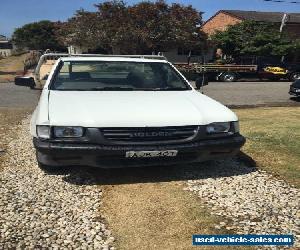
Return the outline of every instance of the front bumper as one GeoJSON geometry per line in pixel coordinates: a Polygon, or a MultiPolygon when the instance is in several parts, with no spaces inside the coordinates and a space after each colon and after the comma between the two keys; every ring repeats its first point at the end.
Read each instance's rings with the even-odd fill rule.
{"type": "Polygon", "coordinates": [[[192,162],[198,162],[228,157],[236,155],[239,151],[246,141],[244,137],[238,134],[227,138],[217,138],[200,141],[174,145],[132,145],[124,146],[87,144],[81,143],[67,143],[49,142],[34,138],[33,142],[37,152],[38,161],[43,164],[53,166],[88,166],[106,168],[137,167],[151,165],[168,165],[192,162]],[[134,159],[125,157],[126,151],[153,151],[174,150],[178,150],[178,154],[176,157],[154,158],[142,158],[134,159]]]}

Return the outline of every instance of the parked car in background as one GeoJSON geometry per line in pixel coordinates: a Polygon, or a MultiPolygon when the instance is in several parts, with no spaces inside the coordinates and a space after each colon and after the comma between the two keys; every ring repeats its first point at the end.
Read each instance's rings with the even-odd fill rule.
{"type": "Polygon", "coordinates": [[[300,78],[300,65],[296,63],[291,64],[289,63],[284,63],[277,59],[264,57],[251,57],[247,58],[240,58],[236,60],[230,61],[223,61],[223,63],[203,63],[199,62],[195,63],[173,63],[189,80],[196,80],[200,76],[204,75],[211,81],[216,80],[226,82],[232,82],[237,81],[240,79],[267,79],[272,81],[287,80],[294,81],[300,78]]]}
{"type": "Polygon", "coordinates": [[[294,96],[299,97],[300,95],[300,79],[298,80],[297,80],[290,85],[290,89],[289,94],[294,96]]]}
{"type": "Polygon", "coordinates": [[[216,80],[226,82],[233,82],[243,78],[250,79],[267,79],[273,81],[277,81],[283,79],[297,79],[298,75],[298,71],[290,71],[283,66],[279,66],[270,64],[260,65],[249,65],[227,64],[217,64],[185,63],[175,63],[174,65],[190,80],[194,80],[203,75],[212,81],[216,80]]]}

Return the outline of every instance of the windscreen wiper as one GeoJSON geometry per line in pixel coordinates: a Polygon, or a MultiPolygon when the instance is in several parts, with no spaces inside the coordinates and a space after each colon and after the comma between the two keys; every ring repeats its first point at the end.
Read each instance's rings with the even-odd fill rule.
{"type": "Polygon", "coordinates": [[[69,90],[84,91],[130,91],[134,90],[134,88],[126,87],[94,87],[94,88],[78,89],[71,89],[69,90]]]}
{"type": "Polygon", "coordinates": [[[188,88],[184,87],[166,87],[162,88],[153,88],[148,90],[157,91],[171,91],[184,90],[188,90],[188,88]]]}
{"type": "Polygon", "coordinates": [[[130,91],[134,90],[134,88],[128,87],[101,87],[97,88],[92,88],[91,90],[107,91],[130,91]]]}

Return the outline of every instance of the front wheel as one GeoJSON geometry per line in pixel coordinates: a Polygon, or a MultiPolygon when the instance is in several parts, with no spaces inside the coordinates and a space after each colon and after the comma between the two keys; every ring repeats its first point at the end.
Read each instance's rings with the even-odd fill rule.
{"type": "Polygon", "coordinates": [[[293,82],[300,79],[300,71],[298,72],[294,72],[290,74],[289,79],[289,80],[293,82]]]}
{"type": "Polygon", "coordinates": [[[220,78],[221,81],[228,82],[233,82],[237,80],[237,75],[235,73],[231,72],[226,72],[222,74],[220,78]]]}

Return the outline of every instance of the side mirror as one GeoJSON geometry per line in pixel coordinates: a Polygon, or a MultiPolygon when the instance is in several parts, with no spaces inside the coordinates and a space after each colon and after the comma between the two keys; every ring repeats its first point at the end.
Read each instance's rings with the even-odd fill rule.
{"type": "Polygon", "coordinates": [[[35,82],[33,77],[20,76],[16,76],[18,77],[15,77],[15,85],[22,86],[30,87],[32,90],[35,86],[35,82]]]}
{"type": "Polygon", "coordinates": [[[206,76],[200,76],[196,79],[195,83],[196,87],[196,89],[199,89],[204,86],[208,85],[208,77],[206,76]]]}

